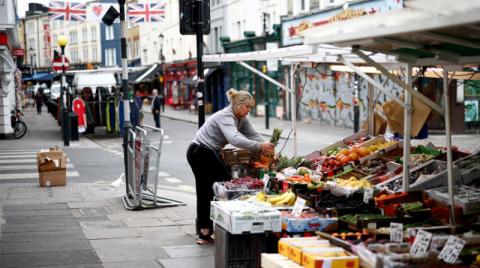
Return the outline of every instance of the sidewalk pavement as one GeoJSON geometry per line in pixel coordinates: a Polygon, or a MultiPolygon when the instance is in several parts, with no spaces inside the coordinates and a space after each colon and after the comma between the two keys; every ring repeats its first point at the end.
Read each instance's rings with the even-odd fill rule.
{"type": "MultiPolygon", "coordinates": [[[[354,129],[330,126],[326,126],[314,123],[309,123],[299,120],[297,123],[297,141],[308,144],[312,144],[312,151],[317,150],[341,140],[353,133],[354,129]]],[[[292,128],[292,123],[288,120],[282,120],[275,118],[270,118],[269,123],[270,128],[266,130],[265,117],[256,117],[250,116],[249,119],[251,123],[258,132],[266,136],[271,136],[274,128],[278,128],[283,129],[282,138],[286,139],[292,128]]],[[[457,134],[452,136],[452,144],[464,150],[472,151],[480,148],[480,134],[457,134]]],[[[198,114],[184,110],[176,110],[167,106],[165,112],[161,112],[161,116],[166,118],[198,124],[198,114]]],[[[443,147],[446,146],[446,136],[443,134],[430,135],[427,139],[421,140],[412,140],[412,145],[425,144],[431,141],[434,145],[443,147]]],[[[149,105],[143,105],[143,112],[151,113],[151,109],[149,105]]],[[[289,137],[289,142],[293,142],[293,134],[289,137]]],[[[206,115],[206,119],[210,116],[211,115],[206,115]]]]}
{"type": "MultiPolygon", "coordinates": [[[[184,201],[187,206],[135,211],[125,210],[120,197],[125,194],[125,185],[114,178],[110,182],[93,178],[87,183],[80,183],[73,178],[68,180],[66,186],[54,187],[39,187],[38,182],[21,180],[0,181],[0,267],[105,267],[110,268],[129,267],[181,267],[202,268],[214,266],[214,245],[196,246],[195,223],[195,194],[174,191],[169,189],[159,189],[159,196],[184,201]]],[[[33,109],[26,109],[24,119],[29,127],[27,136],[20,140],[0,140],[0,170],[6,168],[5,163],[21,158],[15,165],[23,166],[22,161],[35,162],[35,152],[42,148],[46,148],[56,145],[62,148],[60,128],[49,114],[36,115],[33,109]]],[[[76,150],[91,150],[92,154],[104,149],[86,137],[82,137],[79,142],[73,142],[69,148],[63,148],[67,153],[76,150]]],[[[124,168],[120,166],[119,173],[124,168]]]]}

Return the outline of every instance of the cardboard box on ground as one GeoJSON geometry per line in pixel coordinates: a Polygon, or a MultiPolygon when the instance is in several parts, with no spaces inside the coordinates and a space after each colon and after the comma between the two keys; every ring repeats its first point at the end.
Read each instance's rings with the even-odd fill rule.
{"type": "Polygon", "coordinates": [[[66,156],[62,150],[57,147],[47,150],[43,150],[37,153],[37,164],[39,175],[39,183],[41,187],[60,186],[66,185],[66,156]]]}
{"type": "MultiPolygon", "coordinates": [[[[403,135],[404,129],[404,108],[394,101],[389,101],[384,103],[382,107],[386,117],[388,125],[391,131],[403,135]]],[[[427,120],[432,110],[431,108],[418,99],[412,96],[412,108],[411,131],[411,136],[414,137],[418,135],[423,126],[427,120]]],[[[404,101],[404,95],[400,98],[404,101]]]]}

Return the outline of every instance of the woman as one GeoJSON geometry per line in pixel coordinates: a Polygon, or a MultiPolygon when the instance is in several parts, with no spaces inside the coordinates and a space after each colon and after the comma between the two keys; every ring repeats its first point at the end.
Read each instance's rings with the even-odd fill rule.
{"type": "Polygon", "coordinates": [[[260,151],[272,153],[274,150],[274,144],[267,142],[255,131],[250,123],[246,118],[254,103],[253,97],[247,91],[239,91],[231,89],[227,92],[227,96],[230,102],[229,106],[211,116],[197,132],[195,138],[190,145],[187,151],[187,158],[195,177],[196,183],[197,205],[197,228],[199,228],[199,237],[197,241],[198,244],[206,244],[214,242],[212,237],[211,237],[213,226],[209,216],[210,212],[210,201],[213,200],[213,184],[217,181],[223,181],[231,179],[225,166],[219,157],[219,153],[224,146],[229,143],[239,148],[255,151],[260,151]]]}

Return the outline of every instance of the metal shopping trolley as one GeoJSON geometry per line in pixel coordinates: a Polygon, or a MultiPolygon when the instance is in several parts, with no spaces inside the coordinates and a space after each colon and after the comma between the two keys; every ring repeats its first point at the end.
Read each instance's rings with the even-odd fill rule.
{"type": "Polygon", "coordinates": [[[126,190],[126,194],[122,198],[123,203],[125,208],[131,210],[136,210],[148,208],[159,208],[164,207],[183,206],[187,204],[176,200],[158,196],[158,185],[159,169],[162,145],[164,137],[164,130],[146,125],[142,127],[136,126],[135,131],[130,129],[128,134],[127,155],[127,159],[126,190]],[[157,144],[152,139],[156,133],[160,136],[157,144]]]}

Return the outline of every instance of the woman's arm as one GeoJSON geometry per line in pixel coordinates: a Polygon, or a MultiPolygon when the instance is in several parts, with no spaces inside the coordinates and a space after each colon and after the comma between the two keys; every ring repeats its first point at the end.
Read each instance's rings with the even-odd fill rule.
{"type": "Polygon", "coordinates": [[[237,129],[234,118],[232,117],[226,116],[219,121],[219,127],[226,139],[229,143],[239,148],[251,150],[261,150],[261,145],[260,145],[263,140],[261,141],[250,139],[246,137],[241,133],[237,129]]]}
{"type": "Polygon", "coordinates": [[[240,127],[239,131],[249,139],[254,140],[260,142],[265,142],[265,139],[255,130],[251,124],[247,119],[243,119],[240,125],[240,127]]]}

